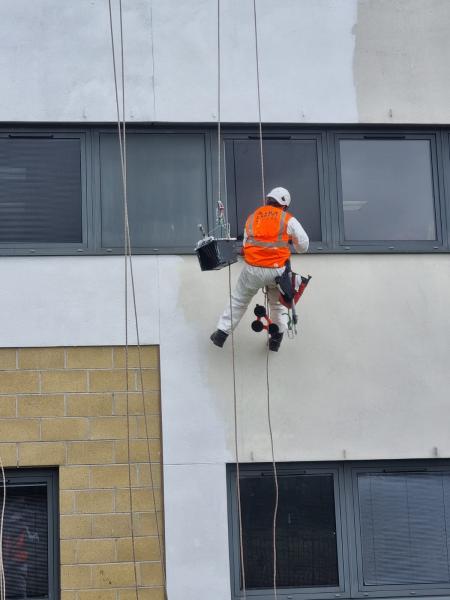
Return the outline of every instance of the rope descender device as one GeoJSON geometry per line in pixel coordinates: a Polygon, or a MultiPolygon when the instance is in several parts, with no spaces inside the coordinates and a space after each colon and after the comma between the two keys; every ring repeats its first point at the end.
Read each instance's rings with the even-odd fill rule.
{"type": "Polygon", "coordinates": [[[251,327],[253,331],[258,332],[265,330],[271,335],[277,334],[279,332],[279,328],[277,324],[273,323],[267,313],[266,308],[262,305],[257,304],[254,310],[254,313],[257,318],[251,323],[251,327]]]}

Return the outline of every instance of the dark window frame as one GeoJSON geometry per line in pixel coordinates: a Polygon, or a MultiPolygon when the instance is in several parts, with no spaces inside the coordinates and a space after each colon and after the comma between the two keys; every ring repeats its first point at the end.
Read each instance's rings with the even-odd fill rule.
{"type": "MultiPolygon", "coordinates": [[[[211,133],[207,128],[197,126],[193,127],[179,126],[181,127],[157,127],[153,128],[127,127],[126,134],[134,134],[159,135],[164,134],[171,135],[188,135],[195,134],[204,136],[205,158],[205,167],[206,179],[205,183],[206,201],[205,205],[206,221],[203,225],[209,230],[214,227],[214,218],[210,215],[215,215],[215,200],[213,192],[211,149],[211,133]]],[[[123,247],[113,247],[103,246],[102,242],[101,175],[100,139],[102,134],[110,134],[117,135],[117,131],[107,127],[93,129],[93,176],[94,194],[93,207],[94,239],[95,255],[121,255],[124,251],[123,247]]],[[[174,255],[193,254],[195,243],[190,247],[178,247],[156,248],[152,246],[133,248],[133,254],[146,255],[174,255]]],[[[197,238],[201,237],[200,231],[197,238]]]]}
{"type": "Polygon", "coordinates": [[[349,532],[350,545],[352,546],[352,567],[353,573],[351,589],[353,598],[388,598],[414,595],[415,597],[426,596],[450,596],[450,582],[446,587],[436,583],[423,584],[415,583],[416,584],[364,585],[363,579],[362,561],[361,538],[358,534],[360,527],[359,505],[357,483],[357,476],[361,473],[389,473],[440,472],[445,471],[450,473],[450,461],[441,460],[431,461],[425,460],[421,461],[394,461],[351,463],[346,471],[346,486],[350,491],[347,500],[354,504],[351,510],[353,518],[349,532]]]}
{"type": "MultiPolygon", "coordinates": [[[[311,242],[309,254],[385,254],[422,253],[433,254],[450,252],[450,130],[449,126],[349,125],[342,126],[324,125],[307,126],[263,124],[263,136],[269,138],[317,139],[321,227],[322,231],[322,242],[311,242]],[[435,206],[436,228],[439,241],[393,241],[349,242],[344,240],[343,217],[340,202],[339,139],[356,139],[366,137],[393,139],[409,137],[431,139],[433,185],[435,192],[435,206]]],[[[3,125],[0,129],[0,136],[74,138],[81,140],[82,211],[83,244],[72,244],[0,243],[0,256],[33,256],[120,255],[124,250],[119,248],[110,249],[101,247],[101,236],[99,140],[100,133],[117,133],[114,125],[57,124],[41,125],[3,125]]],[[[180,134],[198,133],[205,137],[206,202],[207,220],[204,224],[211,231],[215,225],[215,207],[217,199],[217,128],[210,124],[148,125],[134,124],[127,129],[130,133],[180,134]]],[[[254,124],[234,125],[222,125],[222,198],[225,198],[225,140],[258,138],[258,129],[254,124]]],[[[134,253],[149,255],[192,255],[195,248],[179,248],[175,247],[157,248],[135,248],[134,253]]]]}
{"type": "MultiPolygon", "coordinates": [[[[322,241],[311,241],[309,251],[311,253],[319,253],[331,251],[331,238],[329,204],[328,195],[327,151],[326,131],[322,129],[311,128],[263,126],[263,140],[296,140],[315,141],[317,150],[318,168],[319,208],[322,236],[322,241]]],[[[226,198],[228,206],[234,211],[237,201],[235,189],[226,189],[226,180],[229,173],[234,174],[234,165],[225,165],[225,141],[260,139],[257,130],[247,127],[235,128],[225,127],[221,133],[222,141],[221,149],[222,155],[222,197],[226,198]]],[[[213,143],[213,162],[217,163],[217,135],[215,132],[213,143]]],[[[214,189],[217,190],[217,175],[215,172],[214,189]]]]}
{"type": "Polygon", "coordinates": [[[90,229],[92,225],[89,213],[90,201],[89,185],[91,180],[90,135],[89,130],[77,128],[71,129],[66,127],[62,128],[56,127],[34,128],[36,127],[0,129],[0,138],[35,139],[75,139],[80,141],[81,204],[82,243],[66,243],[56,242],[52,243],[10,242],[0,242],[0,255],[64,255],[90,254],[90,229]]]}
{"type": "Polygon", "coordinates": [[[330,190],[332,198],[333,253],[426,253],[449,252],[448,242],[447,211],[447,200],[444,187],[444,173],[448,168],[443,164],[441,131],[437,128],[433,130],[428,129],[399,127],[391,129],[379,128],[356,127],[330,130],[328,138],[330,178],[330,190]],[[426,140],[430,142],[431,158],[432,162],[431,169],[434,198],[434,211],[437,240],[382,240],[360,241],[345,240],[339,143],[342,140],[365,140],[363,139],[397,140],[426,140]]]}
{"type": "MultiPolygon", "coordinates": [[[[343,534],[346,526],[346,513],[342,509],[345,502],[344,473],[342,465],[335,463],[321,463],[317,465],[313,463],[302,463],[297,466],[291,463],[277,464],[278,476],[286,475],[333,474],[334,478],[334,497],[336,513],[336,528],[338,569],[340,585],[335,587],[311,588],[283,588],[278,591],[279,598],[287,596],[293,600],[303,600],[308,597],[312,597],[318,600],[327,600],[345,595],[349,589],[349,567],[343,534]]],[[[240,580],[239,529],[237,517],[238,512],[236,494],[236,474],[235,465],[227,465],[228,504],[229,508],[230,561],[231,573],[232,597],[237,600],[244,597],[239,588],[240,580]]],[[[274,477],[271,464],[246,464],[240,466],[240,479],[251,477],[256,473],[261,473],[270,478],[274,477]]],[[[273,600],[273,589],[264,590],[246,590],[247,597],[259,600],[273,600]]]]}
{"type": "MultiPolygon", "coordinates": [[[[47,489],[48,540],[48,600],[58,600],[60,593],[60,567],[59,538],[59,494],[58,471],[56,468],[43,469],[27,468],[15,469],[5,468],[6,485],[10,484],[15,485],[32,485],[45,484],[47,489]]],[[[8,494],[8,488],[7,486],[6,497],[8,494]]]]}
{"type": "MultiPolygon", "coordinates": [[[[291,463],[277,463],[278,474],[304,474],[321,472],[336,473],[335,488],[336,526],[338,545],[338,563],[340,582],[339,588],[296,589],[278,588],[278,597],[287,600],[303,600],[307,597],[316,599],[341,598],[345,600],[356,598],[393,598],[450,596],[450,583],[446,586],[439,584],[399,584],[368,586],[363,585],[362,570],[361,539],[358,533],[360,527],[359,523],[357,486],[356,479],[359,473],[385,473],[450,472],[450,460],[442,459],[429,460],[425,459],[412,460],[356,461],[291,463]]],[[[242,600],[244,594],[239,590],[240,575],[239,532],[236,487],[236,464],[227,464],[227,483],[230,571],[232,596],[233,600],[242,600]]],[[[273,478],[272,463],[240,463],[240,480],[259,472],[273,478]]],[[[255,600],[273,600],[273,588],[261,590],[246,590],[246,596],[255,600]]]]}

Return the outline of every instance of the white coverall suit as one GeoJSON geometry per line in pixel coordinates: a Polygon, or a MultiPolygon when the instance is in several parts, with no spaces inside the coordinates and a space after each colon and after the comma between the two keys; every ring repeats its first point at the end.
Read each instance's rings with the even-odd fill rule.
{"type": "MultiPolygon", "coordinates": [[[[271,320],[278,325],[280,333],[284,333],[287,328],[287,321],[288,317],[286,308],[279,301],[279,291],[274,279],[283,272],[285,268],[271,268],[255,266],[245,263],[231,298],[231,310],[228,304],[218,322],[217,328],[228,334],[236,328],[252,299],[259,290],[267,286],[271,320]],[[233,323],[231,323],[231,311],[233,318],[233,323]]],[[[290,217],[287,226],[287,233],[297,253],[306,253],[310,244],[308,236],[299,222],[295,217],[290,217]]],[[[244,247],[247,236],[245,231],[244,236],[244,247]]]]}

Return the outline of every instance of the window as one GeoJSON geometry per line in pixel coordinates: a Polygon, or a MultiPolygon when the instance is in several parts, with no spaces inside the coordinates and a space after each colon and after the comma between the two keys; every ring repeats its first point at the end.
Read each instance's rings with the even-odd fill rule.
{"type": "MultiPolygon", "coordinates": [[[[277,532],[278,559],[280,566],[278,577],[280,587],[300,587],[313,588],[317,586],[339,587],[334,479],[333,473],[319,472],[297,474],[293,473],[282,473],[279,479],[279,514],[277,532]]],[[[273,516],[269,507],[274,505],[275,497],[274,483],[269,471],[245,477],[241,483],[242,512],[243,526],[246,541],[245,548],[246,582],[248,587],[254,589],[271,587],[273,579],[272,557],[272,522],[273,516]]]]}
{"type": "Polygon", "coordinates": [[[395,473],[367,472],[356,470],[354,475],[360,534],[360,549],[361,589],[383,589],[384,586],[417,585],[422,588],[428,584],[441,584],[450,586],[450,563],[449,559],[450,539],[450,471],[395,473]]]}
{"type": "Polygon", "coordinates": [[[352,135],[348,134],[337,137],[337,150],[339,166],[338,175],[339,182],[338,186],[339,208],[341,220],[340,237],[342,244],[365,245],[384,243],[392,248],[407,247],[408,243],[435,245],[442,242],[440,227],[438,187],[436,173],[436,159],[435,140],[433,136],[403,136],[384,138],[376,136],[352,135]]]}
{"type": "MultiPolygon", "coordinates": [[[[207,225],[207,180],[205,134],[169,133],[128,133],[127,138],[127,179],[130,234],[134,251],[147,249],[153,252],[169,250],[192,253],[199,236],[198,224],[207,225]]],[[[117,133],[101,133],[100,138],[101,231],[100,246],[104,249],[123,250],[123,194],[117,133]]]]}
{"type": "MultiPolygon", "coordinates": [[[[444,461],[426,462],[401,461],[387,463],[279,464],[279,505],[277,521],[277,585],[280,593],[293,598],[304,598],[313,595],[318,598],[346,598],[450,594],[450,464],[444,461]]],[[[250,597],[264,599],[269,598],[273,583],[273,550],[272,523],[275,498],[274,482],[271,468],[264,465],[242,465],[240,471],[243,547],[246,587],[250,597]]],[[[236,493],[236,475],[234,466],[229,467],[229,483],[232,578],[234,598],[242,597],[236,493]]]]}
{"type": "MultiPolygon", "coordinates": [[[[300,220],[313,242],[322,242],[321,187],[321,136],[298,136],[265,138],[263,142],[265,182],[265,192],[269,192],[273,187],[282,186],[288,188],[293,200],[289,211],[300,220]]],[[[225,139],[226,163],[226,179],[229,216],[233,234],[242,237],[246,219],[249,214],[262,204],[262,189],[260,147],[259,139],[246,137],[241,139],[225,139]]]]}
{"type": "MultiPolygon", "coordinates": [[[[291,213],[299,219],[310,237],[310,252],[450,252],[450,127],[348,127],[340,129],[326,125],[313,127],[263,125],[265,191],[280,185],[289,189],[292,196],[291,213]]],[[[0,131],[0,255],[31,254],[123,254],[124,209],[119,146],[116,126],[67,126],[6,127],[0,131]]],[[[217,127],[212,125],[181,125],[131,126],[127,129],[127,183],[130,230],[133,252],[139,254],[192,254],[200,235],[197,224],[203,224],[208,231],[214,231],[217,199],[217,127]]],[[[221,197],[225,203],[233,235],[242,238],[246,218],[263,201],[259,133],[256,126],[224,126],[222,130],[221,197]]]]}
{"type": "Polygon", "coordinates": [[[17,134],[0,134],[0,247],[30,248],[39,250],[54,245],[69,248],[80,248],[85,242],[83,219],[83,189],[81,164],[82,140],[80,136],[70,137],[52,134],[33,135],[17,134]]]}
{"type": "MultiPolygon", "coordinates": [[[[56,524],[58,520],[57,509],[58,505],[56,472],[49,470],[44,471],[12,470],[5,473],[7,482],[3,536],[3,556],[7,599],[19,598],[48,599],[55,600],[58,596],[58,564],[57,549],[58,537],[56,524]]],[[[3,502],[3,491],[0,489],[0,502],[3,502]]]]}

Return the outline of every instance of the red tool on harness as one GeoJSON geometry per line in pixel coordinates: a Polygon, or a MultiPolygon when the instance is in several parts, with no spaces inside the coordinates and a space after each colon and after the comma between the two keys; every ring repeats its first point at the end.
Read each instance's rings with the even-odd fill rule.
{"type": "MultiPolygon", "coordinates": [[[[274,279],[279,290],[279,300],[281,304],[287,308],[288,318],[288,333],[289,337],[294,337],[297,332],[296,325],[297,327],[298,318],[296,313],[295,306],[303,294],[312,276],[305,277],[291,271],[290,261],[287,261],[285,271],[279,276],[274,279]]],[[[259,332],[266,329],[272,335],[278,333],[279,329],[277,325],[271,321],[266,311],[265,307],[257,304],[254,310],[257,319],[250,324],[254,332],[259,332]]]]}
{"type": "Polygon", "coordinates": [[[291,271],[287,275],[290,279],[291,290],[286,291],[277,281],[280,292],[279,299],[282,304],[287,308],[292,308],[293,304],[297,304],[309,282],[312,276],[305,277],[297,274],[291,271]]]}
{"type": "Polygon", "coordinates": [[[287,308],[288,314],[288,333],[289,337],[294,337],[297,333],[297,327],[298,319],[295,306],[301,297],[312,276],[304,277],[293,272],[292,273],[290,261],[287,261],[285,270],[281,275],[275,278],[276,283],[280,292],[279,301],[287,308]]]}

